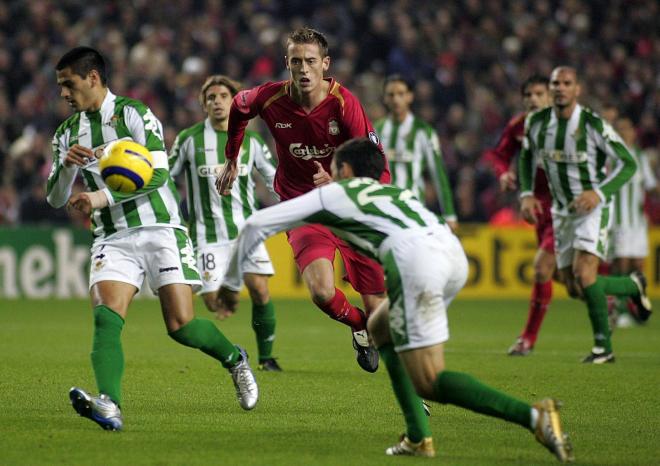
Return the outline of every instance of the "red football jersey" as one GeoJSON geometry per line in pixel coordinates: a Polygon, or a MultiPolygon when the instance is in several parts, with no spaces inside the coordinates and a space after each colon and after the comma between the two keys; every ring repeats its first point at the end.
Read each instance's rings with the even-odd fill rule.
{"type": "MultiPolygon", "coordinates": [[[[507,124],[495,148],[489,149],[484,153],[484,158],[492,164],[495,170],[495,173],[498,178],[503,174],[509,170],[512,161],[516,154],[520,153],[524,136],[524,124],[526,113],[522,113],[513,117],[507,124]]],[[[538,168],[535,177],[534,195],[540,200],[547,204],[551,204],[551,194],[549,190],[547,179],[543,169],[538,168]]]]}
{"type": "Polygon", "coordinates": [[[330,85],[327,97],[308,114],[289,95],[290,81],[267,83],[252,89],[239,92],[233,99],[229,117],[228,138],[225,153],[227,159],[237,158],[248,121],[258,115],[265,121],[276,143],[278,162],[274,184],[274,188],[282,200],[291,199],[314,189],[313,176],[317,171],[314,161],[320,162],[329,174],[331,162],[334,151],[341,143],[356,137],[367,137],[377,144],[385,161],[385,169],[380,179],[382,183],[390,183],[390,173],[386,158],[379,140],[358,99],[349,91],[331,78],[326,78],[330,85]]]}

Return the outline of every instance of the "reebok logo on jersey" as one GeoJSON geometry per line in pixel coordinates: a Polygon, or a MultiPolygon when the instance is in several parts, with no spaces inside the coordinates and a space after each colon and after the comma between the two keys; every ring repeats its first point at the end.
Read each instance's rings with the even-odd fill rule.
{"type": "Polygon", "coordinates": [[[174,266],[176,267],[167,267],[161,268],[159,269],[159,273],[162,273],[174,271],[178,270],[178,267],[174,266]]]}
{"type": "Polygon", "coordinates": [[[289,147],[290,153],[295,157],[300,158],[304,160],[308,160],[314,158],[324,158],[329,156],[333,154],[335,147],[325,144],[323,148],[320,149],[315,146],[308,146],[301,143],[292,143],[289,147]]]}
{"type": "Polygon", "coordinates": [[[275,128],[284,129],[292,129],[292,123],[286,123],[276,122],[275,124],[275,128]]]}

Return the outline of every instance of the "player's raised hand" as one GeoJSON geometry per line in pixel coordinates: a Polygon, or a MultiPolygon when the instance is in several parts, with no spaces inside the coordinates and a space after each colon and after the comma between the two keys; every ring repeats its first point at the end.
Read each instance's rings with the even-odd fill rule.
{"type": "Polygon", "coordinates": [[[317,187],[325,185],[330,183],[333,181],[331,176],[318,161],[314,161],[317,171],[313,176],[314,185],[317,187]]]}
{"type": "Polygon", "coordinates": [[[514,191],[517,186],[517,177],[515,172],[511,171],[507,171],[500,176],[499,181],[500,190],[504,192],[510,191],[514,191]]]}
{"type": "Polygon", "coordinates": [[[538,216],[543,212],[543,208],[541,203],[538,199],[531,195],[530,196],[526,196],[521,199],[521,206],[520,208],[523,219],[529,223],[534,224],[538,223],[538,216]]]}
{"type": "Polygon", "coordinates": [[[238,166],[237,159],[230,159],[225,163],[223,168],[221,172],[216,180],[216,188],[219,194],[225,196],[230,195],[233,184],[236,179],[238,175],[238,166]]]}
{"type": "Polygon", "coordinates": [[[91,149],[82,146],[78,144],[74,144],[74,145],[70,147],[63,162],[66,167],[71,167],[72,165],[85,166],[89,161],[95,159],[94,154],[91,149]]]}

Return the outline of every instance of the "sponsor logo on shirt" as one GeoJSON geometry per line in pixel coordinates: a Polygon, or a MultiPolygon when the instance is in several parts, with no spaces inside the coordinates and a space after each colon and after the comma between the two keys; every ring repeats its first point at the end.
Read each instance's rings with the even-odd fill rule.
{"type": "MultiPolygon", "coordinates": [[[[197,173],[199,177],[215,177],[219,176],[223,169],[225,164],[218,164],[216,165],[200,165],[197,169],[197,173]]],[[[247,165],[243,164],[238,164],[238,176],[248,176],[248,169],[247,165]]]]}
{"type": "Polygon", "coordinates": [[[303,145],[302,143],[293,143],[289,145],[289,150],[291,154],[295,157],[300,158],[304,160],[308,160],[314,158],[324,158],[332,155],[335,149],[335,146],[330,146],[326,144],[321,148],[317,148],[314,144],[314,146],[303,145]]]}
{"type": "Polygon", "coordinates": [[[329,134],[335,136],[340,134],[339,126],[336,120],[333,119],[328,122],[328,132],[329,134]]]}
{"type": "Polygon", "coordinates": [[[284,129],[292,129],[292,123],[289,122],[285,123],[280,122],[276,122],[275,124],[275,128],[284,129]]]}
{"type": "Polygon", "coordinates": [[[562,150],[551,150],[543,149],[539,151],[541,156],[545,159],[555,162],[562,163],[572,163],[574,164],[586,162],[588,159],[588,155],[586,151],[566,152],[562,150]]]}
{"type": "Polygon", "coordinates": [[[385,151],[388,159],[393,162],[413,162],[415,159],[415,155],[413,152],[406,150],[402,150],[388,149],[385,151]]]}

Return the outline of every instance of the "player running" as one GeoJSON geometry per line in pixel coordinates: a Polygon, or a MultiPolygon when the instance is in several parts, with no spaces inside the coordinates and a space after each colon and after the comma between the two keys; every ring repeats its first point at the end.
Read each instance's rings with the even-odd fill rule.
{"type": "Polygon", "coordinates": [[[634,299],[641,315],[648,317],[651,311],[651,303],[646,293],[646,280],[640,272],[633,272],[630,276],[620,277],[598,275],[599,262],[604,259],[607,251],[608,233],[611,222],[610,208],[612,196],[634,175],[637,164],[620,137],[606,121],[577,103],[581,88],[574,68],[563,66],[553,69],[550,80],[550,89],[554,105],[528,115],[525,124],[525,139],[520,157],[521,211],[524,218],[531,223],[536,223],[543,207],[532,191],[533,175],[537,159],[543,163],[553,200],[552,213],[555,247],[560,280],[564,283],[570,296],[586,301],[594,339],[594,347],[582,362],[598,364],[614,362],[607,308],[607,295],[628,296],[634,299]],[[610,170],[605,169],[609,162],[610,170]]]}
{"type": "Polygon", "coordinates": [[[445,404],[451,404],[516,423],[535,434],[537,440],[547,448],[562,462],[572,460],[572,449],[569,439],[562,431],[558,411],[559,403],[549,397],[532,406],[483,384],[468,374],[445,369],[444,344],[449,338],[447,308],[467,280],[468,262],[460,242],[443,220],[424,207],[411,191],[377,182],[385,164],[378,148],[365,138],[345,142],[337,149],[332,163],[332,174],[336,182],[254,214],[247,222],[238,239],[223,288],[236,289],[240,284],[241,273],[250,254],[264,239],[280,231],[305,223],[322,223],[351,244],[382,264],[386,273],[388,299],[369,318],[369,331],[385,363],[396,396],[406,420],[407,430],[402,440],[385,451],[387,455],[435,456],[435,451],[428,423],[419,422],[425,415],[418,410],[418,396],[445,404]]]}
{"type": "Polygon", "coordinates": [[[389,112],[388,116],[376,122],[375,127],[389,161],[392,179],[391,184],[410,190],[424,203],[426,184],[424,174],[429,177],[440,205],[443,217],[454,232],[458,226],[451,189],[444,165],[438,136],[432,126],[422,120],[411,112],[411,106],[414,98],[414,94],[410,83],[400,75],[390,75],[385,79],[383,95],[384,102],[389,112]]]}
{"type": "Polygon", "coordinates": [[[61,89],[61,95],[76,113],[59,126],[53,139],[53,163],[47,186],[47,200],[54,207],[69,206],[91,215],[94,240],[91,250],[90,295],[93,306],[94,332],[91,359],[99,394],[94,397],[79,388],[72,388],[69,394],[73,407],[80,415],[91,419],[107,430],[123,429],[121,383],[124,367],[124,356],[120,337],[129,305],[145,279],[158,295],[168,335],[180,344],[198,349],[214,358],[231,373],[240,406],[247,410],[254,408],[258,398],[258,388],[244,350],[230,342],[212,322],[194,317],[192,290],[201,285],[186,227],[181,223],[174,184],[170,178],[160,122],[148,107],[139,101],[114,95],[107,87],[105,60],[96,50],[86,47],[77,47],[64,54],[56,65],[57,82],[61,89]],[[150,150],[154,160],[154,174],[149,184],[132,193],[111,192],[104,184],[95,155],[104,145],[121,138],[130,138],[150,150]],[[79,170],[89,191],[71,195],[72,187],[79,170]]]}
{"type": "MultiPolygon", "coordinates": [[[[208,310],[216,313],[219,319],[223,319],[229,315],[226,306],[218,299],[218,289],[222,281],[233,244],[246,218],[257,209],[254,188],[253,170],[257,170],[271,190],[275,173],[271,153],[264,141],[257,133],[248,131],[240,151],[239,182],[233,186],[231,196],[221,198],[215,188],[215,181],[217,173],[225,162],[225,149],[229,111],[232,99],[240,89],[240,84],[225,76],[215,75],[207,78],[200,91],[200,103],[207,115],[206,119],[180,132],[176,139],[169,158],[170,172],[173,178],[183,172],[187,181],[187,198],[190,215],[190,232],[197,259],[197,266],[201,272],[202,284],[201,295],[208,310]]],[[[252,301],[252,326],[255,332],[259,356],[259,369],[269,371],[282,371],[272,353],[276,323],[274,307],[269,295],[268,278],[273,275],[274,270],[266,248],[263,244],[253,255],[250,268],[245,275],[245,283],[252,301]]],[[[231,298],[233,303],[238,301],[238,293],[231,298]]]]}
{"type": "MultiPolygon", "coordinates": [[[[508,354],[514,356],[527,356],[533,349],[543,320],[552,297],[552,280],[555,269],[554,240],[552,225],[551,209],[552,199],[543,168],[540,164],[536,169],[534,181],[534,194],[541,204],[542,210],[538,215],[538,220],[535,226],[538,247],[534,260],[534,281],[529,306],[527,322],[521,334],[508,350],[508,354]]],[[[493,166],[502,191],[512,191],[517,189],[516,171],[512,162],[521,149],[524,132],[524,122],[527,114],[552,105],[548,88],[549,80],[545,77],[533,74],[521,85],[521,92],[525,111],[513,117],[506,126],[495,148],[487,150],[484,156],[493,166]]]]}
{"type": "MultiPolygon", "coordinates": [[[[290,33],[286,47],[286,65],[291,78],[287,81],[267,83],[255,88],[239,92],[233,100],[230,113],[226,149],[227,163],[217,182],[218,192],[228,196],[238,173],[238,157],[246,126],[250,120],[258,115],[265,121],[276,143],[278,162],[274,186],[282,201],[292,199],[330,181],[329,170],[334,151],[341,143],[354,137],[368,137],[378,145],[378,139],[359,101],[347,89],[331,78],[323,78],[330,65],[327,40],[320,32],[308,28],[301,28],[290,33]]],[[[286,233],[298,268],[315,304],[330,317],[351,327],[359,366],[369,372],[376,372],[378,365],[378,353],[368,343],[365,313],[350,304],[341,290],[335,287],[333,265],[336,249],[341,253],[349,282],[361,295],[367,316],[384,300],[384,281],[382,269],[376,262],[356,252],[324,226],[312,224],[290,230],[286,233]]],[[[381,180],[389,182],[389,172],[385,163],[381,180]]]]}

